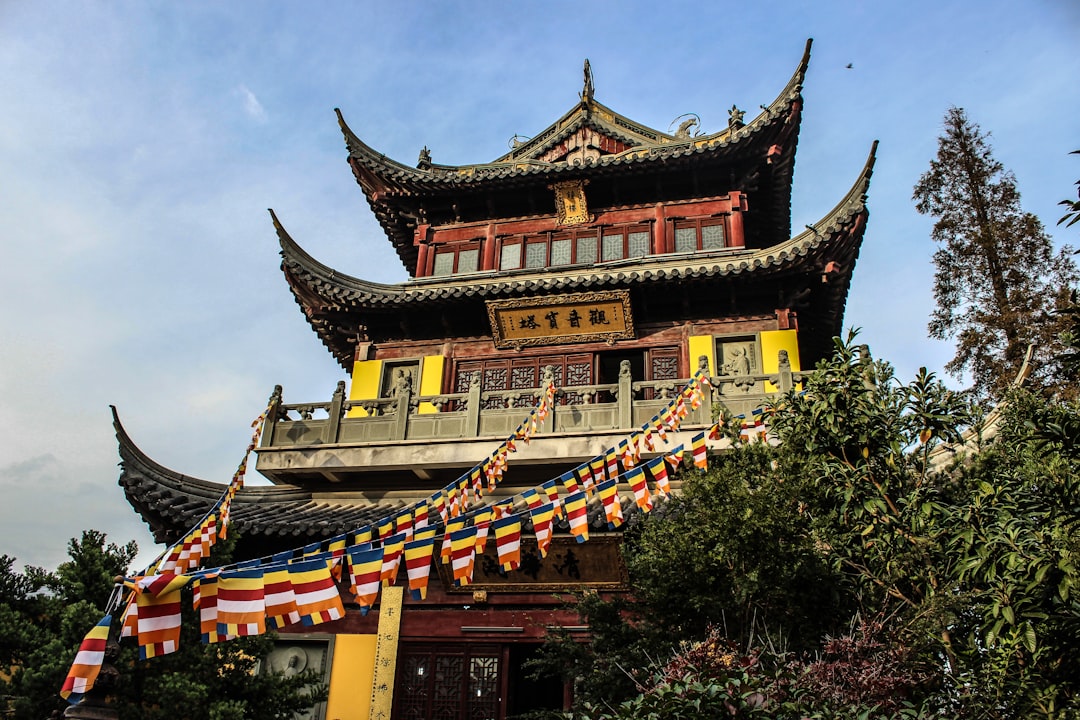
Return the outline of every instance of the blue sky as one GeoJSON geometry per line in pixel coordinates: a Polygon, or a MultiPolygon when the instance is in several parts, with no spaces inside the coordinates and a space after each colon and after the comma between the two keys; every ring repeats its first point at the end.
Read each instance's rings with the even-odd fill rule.
{"type": "Polygon", "coordinates": [[[814,37],[794,187],[793,229],[823,217],[850,186],[875,139],[882,141],[870,194],[870,221],[844,320],[908,379],[921,364],[939,370],[952,354],[950,344],[926,340],[925,324],[931,310],[930,219],[915,214],[910,191],[934,154],[943,116],[950,104],[963,107],[992,136],[997,158],[1016,174],[1026,209],[1041,216],[1058,243],[1077,243],[1079,232],[1053,226],[1080,173],[1080,111],[1080,6],[1070,0],[881,3],[865,1],[744,3],[460,2],[425,3],[150,2],[77,3],[0,1],[0,200],[4,262],[0,264],[0,552],[50,568],[63,559],[67,539],[92,526],[116,541],[138,540],[147,559],[153,552],[147,530],[122,497],[108,405],[115,404],[131,436],[156,461],[189,475],[226,482],[240,459],[250,428],[274,384],[283,384],[287,401],[326,400],[343,374],[308,327],[281,277],[270,207],[305,250],[343,272],[386,283],[406,278],[349,172],[334,107],[372,147],[411,164],[424,144],[441,163],[483,162],[503,154],[512,135],[531,136],[576,103],[584,57],[592,63],[598,101],[660,130],[682,113],[697,112],[707,133],[723,128],[732,103],[749,112],[776,97],[799,61],[806,38],[814,37]]]}

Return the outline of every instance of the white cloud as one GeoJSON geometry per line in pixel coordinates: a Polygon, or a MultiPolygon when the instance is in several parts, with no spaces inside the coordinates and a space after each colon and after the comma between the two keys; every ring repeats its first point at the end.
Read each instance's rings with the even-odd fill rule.
{"type": "Polygon", "coordinates": [[[251,118],[261,123],[267,121],[268,117],[265,109],[259,101],[255,94],[245,85],[239,85],[238,91],[242,97],[245,111],[251,118]]]}

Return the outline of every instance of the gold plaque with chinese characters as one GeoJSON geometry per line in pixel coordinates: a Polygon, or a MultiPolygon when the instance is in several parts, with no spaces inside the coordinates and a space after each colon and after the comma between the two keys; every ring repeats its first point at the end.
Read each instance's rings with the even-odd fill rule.
{"type": "Polygon", "coordinates": [[[505,300],[487,301],[487,308],[496,347],[503,348],[610,341],[634,338],[633,321],[628,290],[618,290],[505,300]]]}
{"type": "Polygon", "coordinates": [[[559,225],[573,225],[591,222],[592,218],[588,211],[584,188],[587,181],[579,180],[573,180],[557,183],[549,187],[554,190],[557,215],[557,221],[559,225]]]}

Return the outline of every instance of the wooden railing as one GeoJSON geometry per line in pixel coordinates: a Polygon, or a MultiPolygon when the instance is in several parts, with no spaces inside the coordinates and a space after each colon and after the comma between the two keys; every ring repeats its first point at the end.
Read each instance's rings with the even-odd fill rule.
{"type": "MultiPolygon", "coordinates": [[[[471,378],[469,392],[417,395],[406,382],[395,388],[393,397],[362,400],[346,400],[344,381],[339,382],[329,402],[284,404],[280,385],[275,388],[260,447],[266,448],[495,437],[505,437],[515,429],[530,408],[538,402],[544,388],[482,391],[478,376],[471,378]]],[[[555,403],[541,431],[551,433],[627,430],[644,425],[675,397],[689,380],[633,381],[627,362],[616,383],[560,387],[555,403]]],[[[762,404],[772,392],[790,390],[799,379],[784,362],[776,375],[753,374],[713,376],[711,394],[707,389],[705,401],[686,421],[693,426],[710,423],[713,403],[722,402],[733,414],[748,413],[762,404]]]]}

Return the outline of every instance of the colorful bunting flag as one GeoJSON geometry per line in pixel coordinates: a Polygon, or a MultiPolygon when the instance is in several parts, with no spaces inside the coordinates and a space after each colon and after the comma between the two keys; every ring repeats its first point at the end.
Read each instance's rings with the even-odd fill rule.
{"type": "Polygon", "coordinates": [[[626,474],[625,479],[633,490],[636,504],[642,511],[647,512],[651,511],[652,507],[651,495],[648,488],[646,475],[643,467],[636,467],[626,474]]]}
{"type": "Polygon", "coordinates": [[[400,563],[401,556],[403,551],[406,538],[404,533],[398,533],[384,540],[382,544],[383,550],[383,564],[381,576],[384,585],[395,585],[400,563]]]}
{"type": "Polygon", "coordinates": [[[414,600],[421,600],[426,599],[428,583],[434,547],[434,533],[432,536],[407,542],[404,547],[404,555],[410,592],[414,600]]]}
{"type": "Polygon", "coordinates": [[[652,475],[656,483],[658,493],[665,497],[669,497],[671,493],[670,484],[665,461],[663,457],[658,457],[648,462],[646,466],[652,475]]]}
{"type": "MultiPolygon", "coordinates": [[[[277,629],[299,623],[300,617],[296,603],[288,565],[284,564],[264,567],[264,586],[265,620],[267,629],[277,629]]],[[[344,553],[344,545],[341,552],[344,553]]]]}
{"type": "Polygon", "coordinates": [[[564,503],[567,517],[570,527],[570,531],[579,544],[588,541],[588,516],[587,499],[584,493],[580,490],[566,497],[564,503]]]}
{"type": "Polygon", "coordinates": [[[552,525],[555,510],[553,504],[548,503],[530,510],[531,517],[539,551],[542,558],[546,557],[551,542],[553,531],[552,525]]]}
{"type": "Polygon", "coordinates": [[[450,535],[451,545],[451,564],[452,576],[456,585],[463,586],[470,584],[472,580],[475,556],[476,530],[475,526],[470,526],[457,531],[450,535]]]}
{"type": "Polygon", "coordinates": [[[362,614],[366,615],[377,599],[381,585],[380,579],[383,562],[383,548],[362,549],[358,548],[349,548],[348,557],[351,589],[362,614]]]}
{"type": "Polygon", "coordinates": [[[60,695],[73,705],[78,703],[86,693],[92,689],[102,666],[112,619],[112,615],[106,615],[87,633],[82,642],[72,665],[61,688],[60,695]]]}
{"type": "Polygon", "coordinates": [[[692,437],[691,443],[693,462],[695,467],[701,472],[706,472],[708,468],[706,440],[704,431],[692,437]]]}
{"type": "Polygon", "coordinates": [[[516,515],[507,515],[494,521],[493,525],[499,562],[504,571],[510,571],[518,568],[520,561],[521,519],[516,515]]]}
{"type": "Polygon", "coordinates": [[[541,486],[549,503],[553,504],[554,512],[556,517],[563,517],[563,512],[559,500],[559,495],[555,480],[549,480],[542,484],[541,486]]]}
{"type": "MultiPolygon", "coordinates": [[[[241,637],[261,634],[266,631],[265,618],[265,593],[263,572],[260,568],[226,571],[219,576],[217,584],[217,616],[219,634],[241,637]]],[[[140,639],[142,634],[141,609],[140,607],[140,639]]]]}
{"type": "Polygon", "coordinates": [[[296,604],[302,623],[307,626],[312,626],[344,617],[344,608],[336,585],[331,575],[331,565],[339,561],[333,559],[317,558],[293,561],[288,566],[296,604]]]}
{"type": "Polygon", "coordinates": [[[619,527],[623,522],[623,517],[621,507],[621,502],[618,496],[617,489],[617,483],[613,480],[609,480],[597,486],[597,491],[604,509],[606,518],[609,528],[613,530],[619,527]]]}

